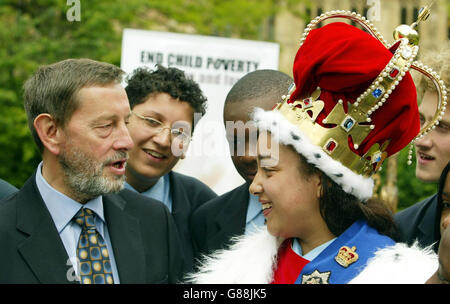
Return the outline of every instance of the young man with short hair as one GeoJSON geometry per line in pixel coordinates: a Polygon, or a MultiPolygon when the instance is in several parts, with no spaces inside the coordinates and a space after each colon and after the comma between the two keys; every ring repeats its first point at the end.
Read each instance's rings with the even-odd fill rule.
{"type": "MultiPolygon", "coordinates": [[[[416,177],[421,181],[427,183],[437,183],[444,168],[450,160],[450,109],[448,106],[442,118],[434,130],[425,135],[423,138],[417,139],[415,143],[416,153],[416,177]]],[[[417,239],[420,245],[424,247],[435,243],[433,248],[436,253],[438,249],[438,242],[441,238],[439,231],[436,227],[437,218],[440,218],[438,205],[437,193],[415,204],[402,211],[398,212],[395,216],[395,220],[399,230],[399,237],[398,241],[407,243],[410,245],[417,239]]],[[[419,107],[420,118],[422,127],[427,124],[432,119],[437,107],[438,98],[436,89],[431,81],[423,75],[419,84],[419,96],[422,95],[422,101],[419,107]]],[[[448,47],[439,53],[431,53],[425,58],[424,62],[440,75],[441,79],[447,87],[447,96],[449,95],[450,81],[450,51],[448,47]]]]}

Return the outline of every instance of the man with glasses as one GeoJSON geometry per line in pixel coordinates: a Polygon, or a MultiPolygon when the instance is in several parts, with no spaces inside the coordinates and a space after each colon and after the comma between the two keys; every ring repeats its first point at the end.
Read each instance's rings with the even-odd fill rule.
{"type": "Polygon", "coordinates": [[[185,272],[191,271],[193,263],[193,247],[189,225],[189,219],[192,212],[205,202],[217,196],[210,188],[195,178],[183,175],[172,171],[177,162],[184,157],[184,153],[187,149],[194,127],[194,113],[205,114],[206,99],[196,82],[186,77],[183,71],[175,68],[166,68],[158,65],[155,70],[140,68],[136,69],[128,79],[126,90],[132,111],[128,127],[135,146],[130,150],[130,156],[126,170],[126,187],[149,197],[162,201],[172,213],[180,235],[183,250],[185,254],[185,272]]]}

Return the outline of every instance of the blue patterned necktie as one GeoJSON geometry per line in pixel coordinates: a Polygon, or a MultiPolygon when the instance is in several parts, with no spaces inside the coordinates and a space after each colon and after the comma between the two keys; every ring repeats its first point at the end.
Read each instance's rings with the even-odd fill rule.
{"type": "Polygon", "coordinates": [[[82,229],[78,243],[77,250],[77,255],[80,264],[79,273],[81,281],[81,284],[112,284],[114,283],[108,249],[102,236],[98,232],[95,225],[94,213],[92,210],[82,207],[74,217],[74,220],[82,229]]]}

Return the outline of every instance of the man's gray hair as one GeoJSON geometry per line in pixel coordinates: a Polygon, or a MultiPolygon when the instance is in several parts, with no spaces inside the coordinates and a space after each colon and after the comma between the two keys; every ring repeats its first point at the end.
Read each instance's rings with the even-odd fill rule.
{"type": "Polygon", "coordinates": [[[30,79],[28,79],[24,85],[24,105],[27,116],[29,128],[36,143],[41,153],[44,147],[34,127],[34,121],[37,116],[43,113],[49,113],[58,125],[63,126],[69,121],[71,116],[78,106],[77,94],[83,87],[98,86],[105,86],[110,84],[121,83],[124,73],[119,67],[108,63],[100,62],[89,59],[69,59],[52,64],[40,67],[30,79]]]}

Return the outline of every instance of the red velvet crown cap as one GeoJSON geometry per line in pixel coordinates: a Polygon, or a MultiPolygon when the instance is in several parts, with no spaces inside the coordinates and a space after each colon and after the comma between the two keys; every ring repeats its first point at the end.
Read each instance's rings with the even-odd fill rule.
{"type": "MultiPolygon", "coordinates": [[[[389,50],[379,41],[367,33],[353,26],[339,22],[335,22],[318,29],[311,30],[303,44],[299,49],[296,55],[293,67],[293,74],[296,87],[290,98],[290,102],[308,97],[318,87],[322,88],[320,98],[326,104],[315,122],[323,125],[322,121],[331,111],[340,98],[344,101],[345,112],[347,109],[346,102],[354,103],[357,97],[363,93],[385,67],[393,55],[394,50],[389,50]]],[[[375,127],[361,144],[356,152],[361,156],[375,143],[383,144],[387,140],[391,140],[386,150],[389,156],[404,148],[420,132],[420,123],[417,102],[416,89],[410,73],[406,74],[384,104],[370,116],[375,127]]],[[[351,149],[355,151],[352,144],[351,149]]]]}

